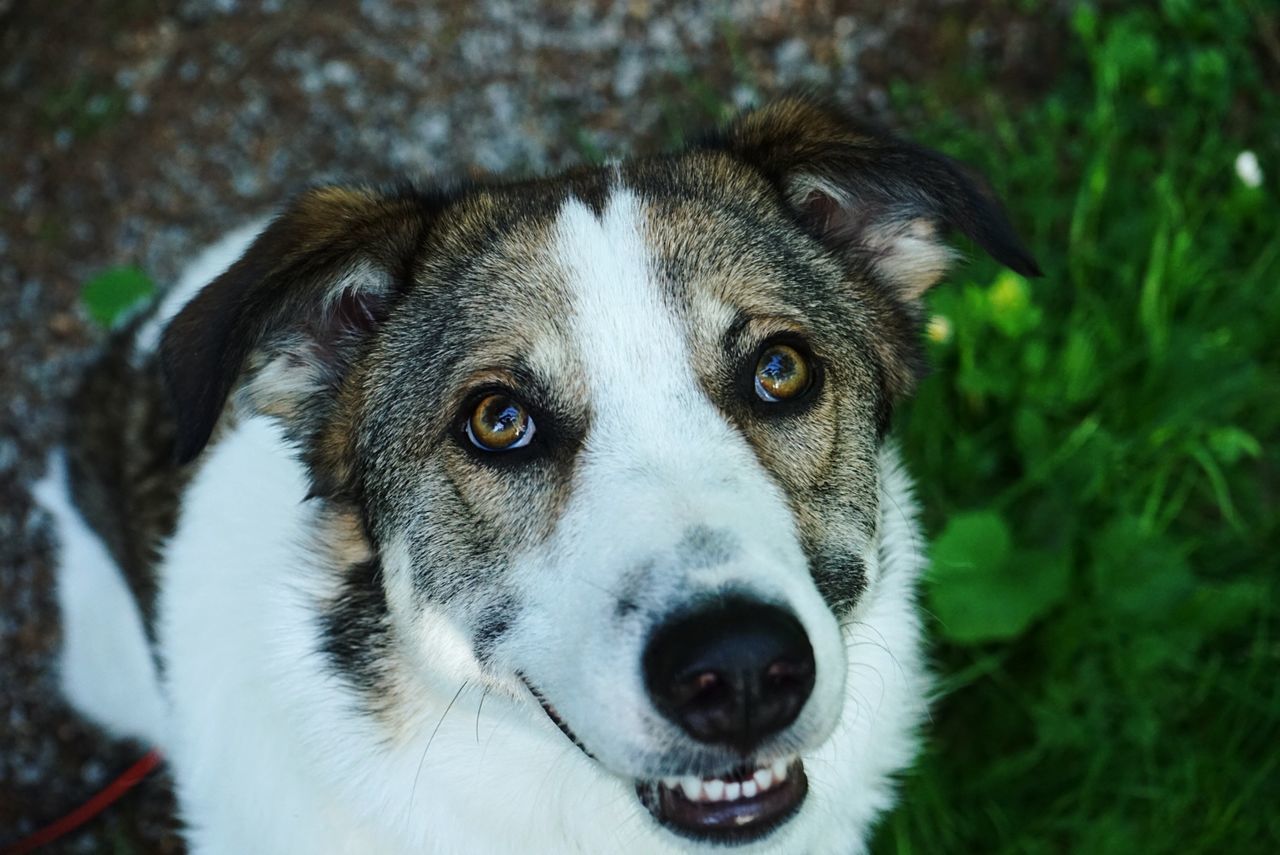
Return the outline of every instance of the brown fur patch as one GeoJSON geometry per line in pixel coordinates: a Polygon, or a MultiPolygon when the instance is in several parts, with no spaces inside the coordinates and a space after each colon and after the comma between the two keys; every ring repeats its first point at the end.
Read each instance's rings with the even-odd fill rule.
{"type": "Polygon", "coordinates": [[[150,360],[136,367],[130,358],[135,330],[147,320],[141,317],[111,340],[104,352],[88,367],[73,398],[74,406],[65,437],[69,477],[75,501],[91,528],[99,535],[122,572],[140,608],[148,635],[154,640],[156,587],[153,570],[160,548],[175,526],[181,495],[192,473],[173,467],[176,424],[168,407],[158,363],[150,360]]]}

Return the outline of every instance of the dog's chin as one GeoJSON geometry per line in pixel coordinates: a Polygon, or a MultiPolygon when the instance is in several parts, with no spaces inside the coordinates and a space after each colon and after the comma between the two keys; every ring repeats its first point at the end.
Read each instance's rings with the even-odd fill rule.
{"type": "MultiPolygon", "coordinates": [[[[746,844],[760,840],[786,824],[800,809],[808,793],[808,781],[801,758],[791,757],[747,764],[721,774],[707,777],[692,774],[674,775],[652,780],[634,780],[637,798],[661,826],[681,836],[700,842],[721,845],[746,844]]],[[[528,687],[555,726],[594,762],[598,762],[563,719],[538,691],[528,687]]]]}

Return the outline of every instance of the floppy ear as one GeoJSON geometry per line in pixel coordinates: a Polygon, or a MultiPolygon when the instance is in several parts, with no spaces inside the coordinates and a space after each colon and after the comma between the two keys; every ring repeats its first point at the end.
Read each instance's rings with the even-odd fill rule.
{"type": "Polygon", "coordinates": [[[1041,275],[1036,263],[1015,232],[1002,207],[985,182],[945,155],[902,141],[849,117],[836,107],[811,98],[790,96],[738,117],[723,131],[716,144],[759,168],[777,187],[802,224],[834,251],[864,260],[907,302],[918,300],[944,273],[954,255],[942,238],[951,229],[963,233],[1003,264],[1026,276],[1041,275]]]}
{"type": "Polygon", "coordinates": [[[325,392],[335,392],[358,347],[379,324],[411,275],[410,266],[432,220],[432,202],[409,190],[387,194],[364,188],[323,187],[301,194],[267,226],[239,260],[200,292],[168,325],[161,341],[160,356],[177,423],[176,454],[180,463],[192,461],[206,445],[232,392],[248,373],[254,378],[245,385],[251,407],[297,423],[313,417],[325,407],[325,392]]]}

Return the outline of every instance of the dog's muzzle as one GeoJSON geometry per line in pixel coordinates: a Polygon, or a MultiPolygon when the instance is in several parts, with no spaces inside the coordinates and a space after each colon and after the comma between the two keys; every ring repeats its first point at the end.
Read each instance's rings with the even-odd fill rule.
{"type": "MultiPolygon", "coordinates": [[[[743,761],[714,775],[676,774],[634,783],[639,800],[661,825],[685,837],[722,844],[743,843],[761,838],[785,823],[802,806],[809,785],[801,759],[787,755],[762,756],[759,749],[796,720],[814,687],[816,669],[811,645],[801,623],[789,612],[772,605],[736,598],[718,600],[714,606],[682,613],[667,621],[652,635],[642,659],[646,688],[656,709],[696,742],[720,747],[743,761]]],[[[554,724],[590,758],[590,752],[546,698],[526,680],[526,684],[554,724]]]]}
{"type": "MultiPolygon", "coordinates": [[[[778,607],[743,599],[729,599],[670,619],[650,639],[643,662],[646,687],[654,706],[695,741],[726,747],[742,757],[756,757],[759,746],[794,722],[815,686],[815,666],[812,648],[803,627],[791,613],[778,607]]],[[[719,776],[704,777],[685,775],[636,785],[641,801],[660,823],[683,835],[729,843],[759,838],[787,820],[800,806],[808,790],[802,762],[793,758],[777,758],[767,762],[750,762],[719,776]]]]}

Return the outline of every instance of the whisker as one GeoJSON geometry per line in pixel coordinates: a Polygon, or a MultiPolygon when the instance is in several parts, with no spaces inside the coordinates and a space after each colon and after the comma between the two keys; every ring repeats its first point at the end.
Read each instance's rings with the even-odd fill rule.
{"type": "Polygon", "coordinates": [[[443,712],[428,740],[421,757],[416,771],[411,793],[409,810],[412,814],[416,790],[427,754],[433,741],[449,712],[467,686],[469,681],[464,680],[455,694],[443,712]]]}
{"type": "Polygon", "coordinates": [[[509,703],[502,715],[491,731],[490,735],[485,742],[481,757],[482,761],[486,757],[491,743],[502,723],[504,723],[515,707],[509,703]]]}
{"type": "Polygon", "coordinates": [[[907,674],[902,665],[888,644],[887,640],[881,631],[872,625],[858,619],[854,619],[845,624],[840,625],[842,629],[851,627],[864,628],[873,633],[879,638],[879,642],[869,639],[850,640],[846,645],[846,650],[861,645],[869,645],[877,647],[885,652],[897,668],[901,676],[906,680],[907,674]]]}
{"type": "Polygon", "coordinates": [[[865,662],[852,662],[851,665],[855,667],[868,670],[875,674],[880,684],[880,689],[882,697],[887,690],[887,686],[884,678],[879,669],[873,664],[865,662]]]}
{"type": "Polygon", "coordinates": [[[486,685],[478,702],[475,723],[475,732],[476,744],[480,745],[480,719],[481,713],[485,699],[492,688],[486,685]]]}

